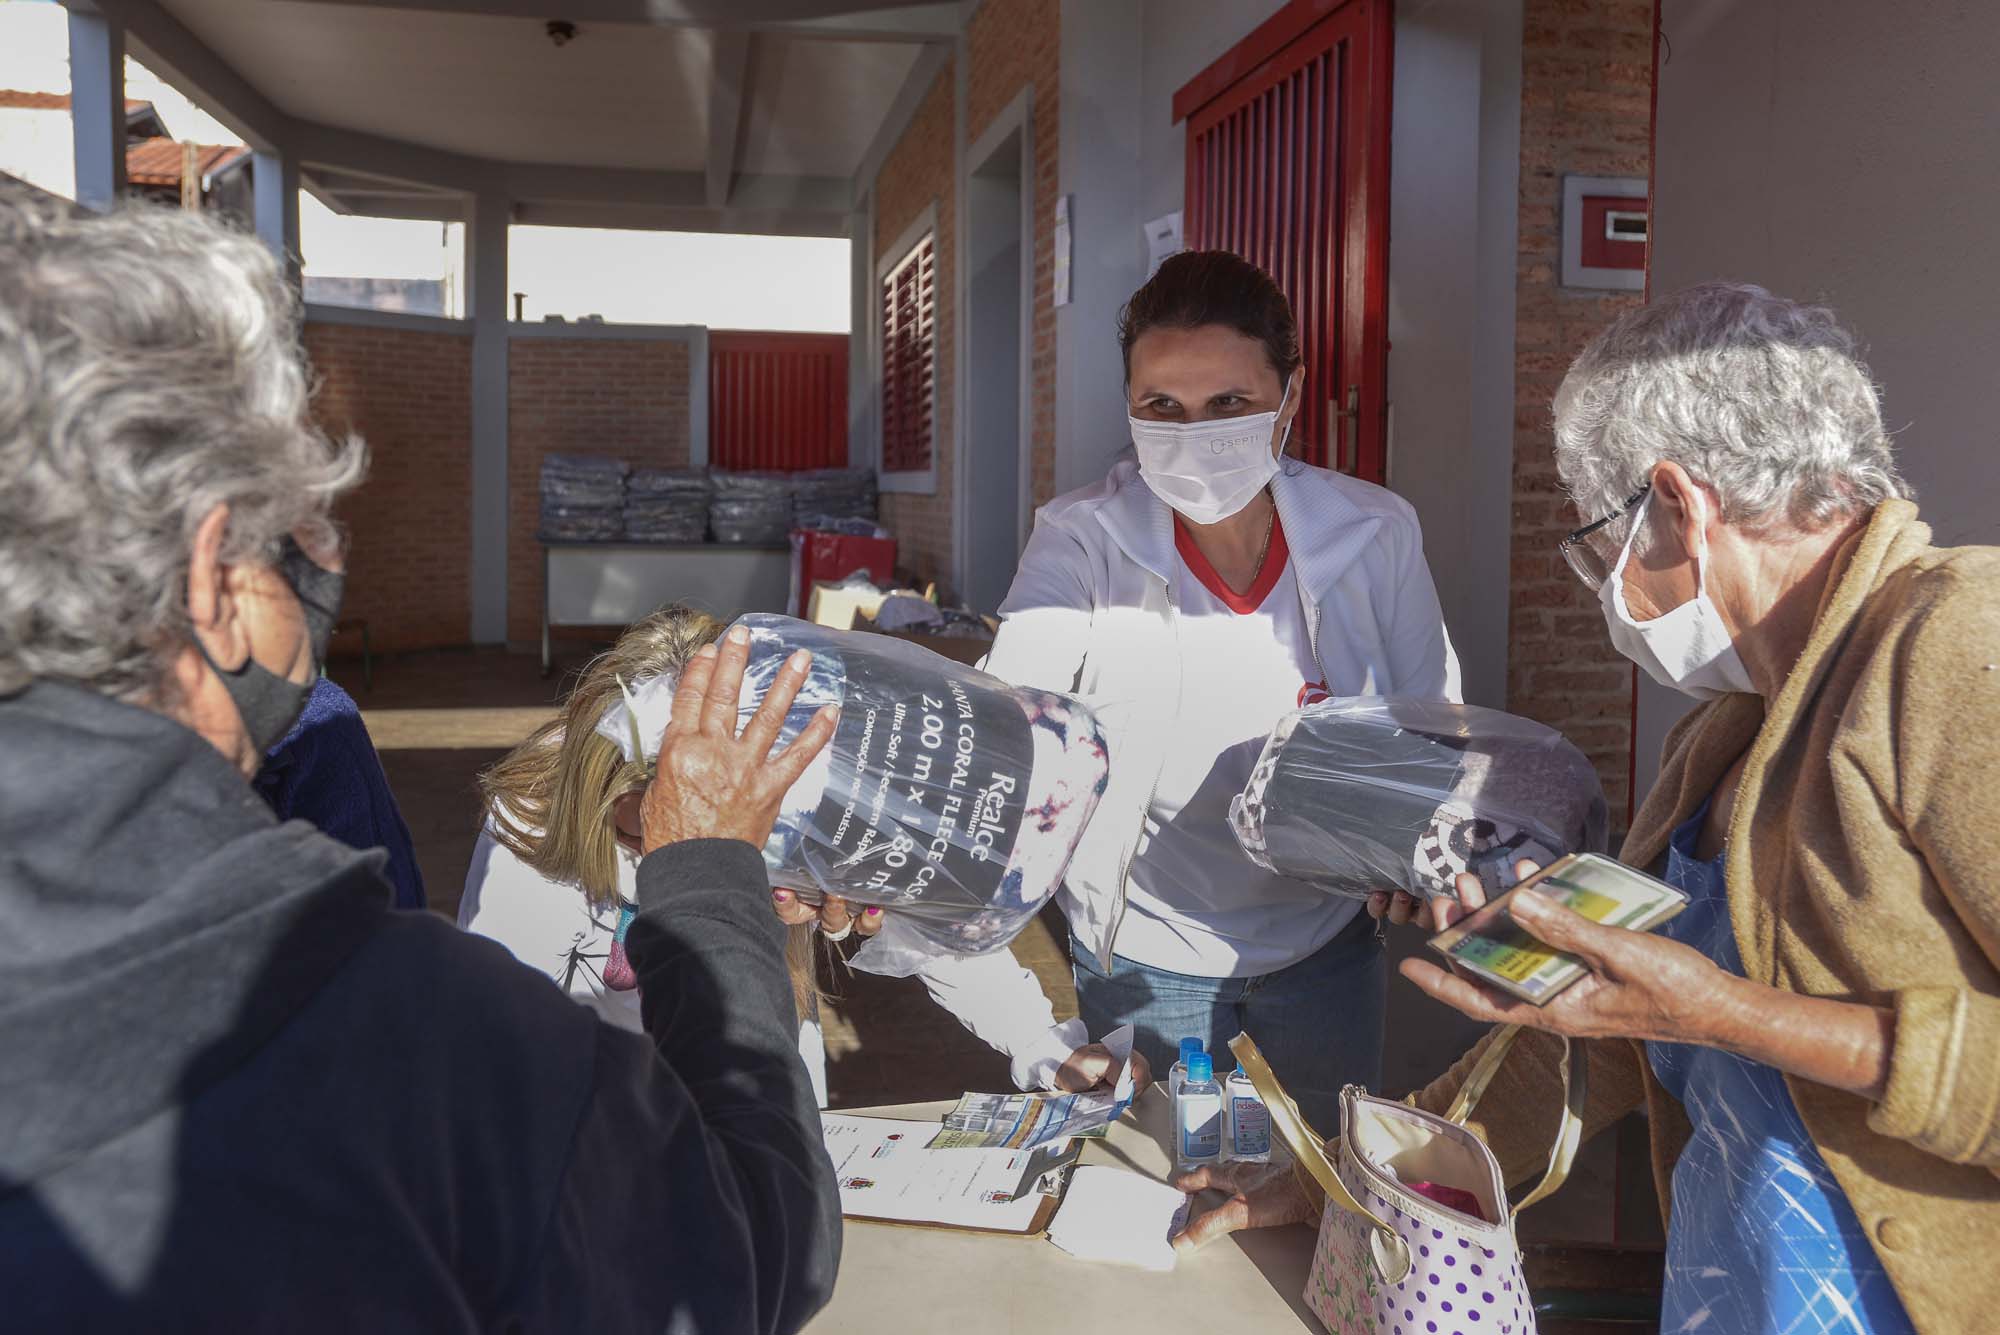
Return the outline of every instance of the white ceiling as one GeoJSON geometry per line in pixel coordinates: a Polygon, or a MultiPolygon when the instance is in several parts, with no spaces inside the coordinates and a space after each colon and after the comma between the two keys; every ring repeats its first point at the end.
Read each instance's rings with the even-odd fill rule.
{"type": "MultiPolygon", "coordinates": [[[[713,35],[697,27],[579,21],[577,38],[558,49],[545,34],[545,20],[286,0],[162,0],[165,8],[280,110],[305,120],[495,161],[698,172],[706,166],[713,35]]],[[[761,32],[751,36],[750,71],[735,171],[844,178],[856,170],[921,51],[916,41],[852,41],[761,32]]]]}
{"type": "Polygon", "coordinates": [[[752,38],[749,86],[738,164],[741,171],[753,173],[848,176],[855,171],[921,52],[916,43],[848,42],[760,34],[752,38]]]}

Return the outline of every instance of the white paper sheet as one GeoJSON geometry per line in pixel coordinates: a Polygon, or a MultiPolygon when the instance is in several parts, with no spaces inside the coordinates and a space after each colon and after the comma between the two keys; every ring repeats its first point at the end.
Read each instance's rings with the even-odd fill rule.
{"type": "Polygon", "coordinates": [[[1057,1156],[1030,1150],[932,1151],[925,1145],[938,1129],[937,1122],[883,1119],[823,1112],[822,1133],[838,1179],[843,1214],[854,1217],[949,1225],[1012,1232],[1027,1232],[1044,1198],[1031,1184],[1016,1197],[1039,1158],[1047,1168],[1057,1156]]]}
{"type": "Polygon", "coordinates": [[[1184,249],[1182,226],[1183,213],[1177,210],[1145,223],[1144,227],[1148,256],[1148,278],[1152,276],[1166,259],[1184,249]]]}
{"type": "Polygon", "coordinates": [[[1062,1205],[1049,1228],[1049,1241],[1082,1260],[1127,1264],[1158,1271],[1172,1270],[1175,1258],[1170,1240],[1185,1227],[1190,1198],[1172,1187],[1120,1167],[1095,1165],[1078,1168],[1073,1175],[1062,1205]]]}

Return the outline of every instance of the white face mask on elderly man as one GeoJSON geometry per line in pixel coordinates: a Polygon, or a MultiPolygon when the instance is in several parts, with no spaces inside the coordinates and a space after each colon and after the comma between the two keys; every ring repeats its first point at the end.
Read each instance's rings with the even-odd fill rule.
{"type": "Polygon", "coordinates": [[[1623,575],[1653,496],[1648,495],[1633,516],[1630,530],[1611,572],[1598,590],[1613,646],[1661,684],[1703,701],[1732,692],[1752,693],[1754,688],[1721,617],[1706,592],[1708,556],[1705,534],[1705,502],[1699,492],[1693,492],[1699,534],[1696,555],[1696,597],[1660,616],[1643,622],[1633,618],[1625,600],[1623,575]]]}
{"type": "Polygon", "coordinates": [[[1127,415],[1142,477],[1159,498],[1190,522],[1204,525],[1216,523],[1239,513],[1278,471],[1278,456],[1282,454],[1290,423],[1273,449],[1273,434],[1286,399],[1276,411],[1187,423],[1151,421],[1127,415]]]}

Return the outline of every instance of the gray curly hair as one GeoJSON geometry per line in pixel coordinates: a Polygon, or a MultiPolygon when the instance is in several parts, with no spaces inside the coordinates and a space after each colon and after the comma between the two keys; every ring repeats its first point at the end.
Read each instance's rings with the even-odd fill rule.
{"type": "Polygon", "coordinates": [[[1568,371],[1554,399],[1555,454],[1561,478],[1586,520],[1608,514],[1640,488],[1656,462],[1672,461],[1717,491],[1724,519],[1754,531],[1783,524],[1808,531],[1912,492],[1898,473],[1871,376],[1858,355],[1856,340],[1828,309],[1778,298],[1759,286],[1718,281],[1696,285],[1626,314],[1588,344],[1568,371]]]}
{"type": "Polygon", "coordinates": [[[158,699],[172,651],[190,640],[185,597],[193,542],[199,523],[219,505],[229,506],[224,561],[274,561],[283,537],[296,533],[309,551],[335,541],[329,508],[365,471],[365,451],[358,438],[334,442],[312,424],[299,335],[300,308],[273,257],[254,239],[197,213],[136,203],[96,216],[45,196],[0,190],[0,525],[0,695],[16,693],[38,679],[64,680],[122,700],[158,699]]]}

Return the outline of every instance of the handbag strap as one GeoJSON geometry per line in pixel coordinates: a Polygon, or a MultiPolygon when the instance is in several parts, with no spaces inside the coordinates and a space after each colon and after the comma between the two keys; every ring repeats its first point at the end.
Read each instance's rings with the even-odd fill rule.
{"type": "MultiPolygon", "coordinates": [[[[1538,1185],[1510,1209],[1516,1214],[1552,1194],[1566,1181],[1581,1143],[1588,1081],[1586,1050],[1560,1035],[1562,1046],[1561,1066],[1566,1088],[1562,1117],[1544,1176],[1538,1185]]],[[[1446,1115],[1448,1121],[1462,1125],[1468,1120],[1497,1075],[1521,1033],[1521,1025],[1500,1026],[1463,1083],[1446,1115]]]]}
{"type": "Polygon", "coordinates": [[[1374,1246],[1378,1261],[1390,1283],[1400,1282],[1412,1265],[1408,1246],[1395,1228],[1364,1206],[1345,1185],[1322,1137],[1307,1122],[1293,1097],[1280,1084],[1252,1038],[1240,1032],[1228,1046],[1262,1097],[1282,1138],[1334,1204],[1369,1223],[1375,1231],[1374,1246]]]}

